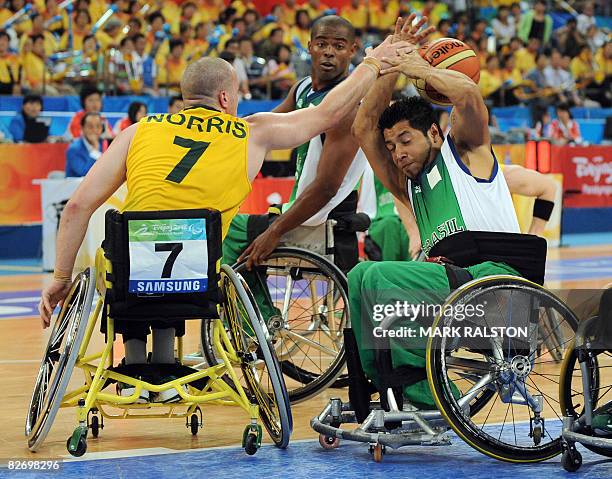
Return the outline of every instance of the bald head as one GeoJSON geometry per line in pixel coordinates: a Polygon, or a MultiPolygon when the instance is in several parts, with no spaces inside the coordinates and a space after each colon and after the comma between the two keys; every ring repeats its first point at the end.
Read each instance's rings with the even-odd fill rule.
{"type": "Polygon", "coordinates": [[[236,74],[232,66],[226,61],[220,58],[216,58],[204,57],[188,65],[182,76],[181,83],[181,89],[184,101],[207,99],[216,99],[221,91],[225,91],[229,92],[233,91],[236,78],[236,74]]]}

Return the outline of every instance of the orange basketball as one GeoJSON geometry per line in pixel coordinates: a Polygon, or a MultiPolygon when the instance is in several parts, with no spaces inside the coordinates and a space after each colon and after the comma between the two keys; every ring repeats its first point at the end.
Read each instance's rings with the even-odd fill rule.
{"type": "MultiPolygon", "coordinates": [[[[419,50],[420,55],[432,65],[437,68],[454,70],[463,73],[477,83],[480,77],[480,63],[476,54],[471,48],[461,41],[453,38],[441,38],[429,44],[422,46],[419,50]]],[[[426,84],[424,80],[419,79],[414,81],[415,86],[418,92],[422,97],[435,104],[443,106],[451,106],[451,103],[447,97],[426,84]]]]}

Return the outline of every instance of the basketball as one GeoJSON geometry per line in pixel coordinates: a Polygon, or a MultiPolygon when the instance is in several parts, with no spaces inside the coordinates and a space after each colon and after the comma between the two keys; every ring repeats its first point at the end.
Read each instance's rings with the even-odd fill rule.
{"type": "MultiPolygon", "coordinates": [[[[477,83],[480,77],[480,62],[474,51],[467,45],[459,40],[451,38],[442,38],[423,46],[419,50],[420,55],[432,65],[437,68],[454,70],[463,73],[477,83]]],[[[414,81],[415,86],[420,96],[435,104],[442,106],[451,106],[452,104],[447,97],[426,84],[424,80],[420,79],[414,81]]]]}

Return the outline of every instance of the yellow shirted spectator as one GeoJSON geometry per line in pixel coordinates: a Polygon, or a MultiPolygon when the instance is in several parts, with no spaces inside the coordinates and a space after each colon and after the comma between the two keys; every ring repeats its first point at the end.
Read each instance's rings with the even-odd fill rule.
{"type": "Polygon", "coordinates": [[[8,3],[6,0],[0,0],[0,25],[4,25],[4,24],[13,14],[13,12],[7,8],[6,7],[8,3]]]}
{"type": "MultiPolygon", "coordinates": [[[[84,37],[91,33],[91,18],[88,10],[83,9],[78,11],[75,16],[73,24],[73,37],[72,50],[82,50],[84,37]]],[[[65,50],[69,49],[68,40],[68,32],[64,32],[60,41],[60,49],[65,50]]]]}
{"type": "Polygon", "coordinates": [[[501,74],[499,70],[499,63],[497,57],[494,55],[489,55],[486,59],[486,68],[480,71],[480,75],[479,88],[483,97],[486,98],[495,92],[501,87],[503,82],[501,74]]]}
{"type": "Polygon", "coordinates": [[[365,30],[368,26],[368,10],[366,6],[362,2],[362,0],[351,0],[350,4],[343,7],[340,12],[340,16],[341,16],[351,22],[355,29],[365,30]]]}
{"type": "Polygon", "coordinates": [[[7,95],[16,94],[20,94],[21,74],[21,62],[20,58],[9,51],[9,46],[10,36],[5,32],[0,32],[0,94],[7,95]]]}
{"type": "Polygon", "coordinates": [[[158,80],[160,88],[168,94],[175,94],[180,95],[180,81],[187,64],[183,56],[184,45],[182,40],[172,39],[169,43],[169,55],[160,62],[158,62],[159,69],[158,80]]]}
{"type": "Polygon", "coordinates": [[[324,4],[319,0],[308,0],[308,2],[302,5],[302,8],[306,9],[310,17],[313,21],[323,14],[325,11],[330,9],[330,7],[324,4]]]}
{"type": "Polygon", "coordinates": [[[214,22],[218,19],[221,12],[226,8],[223,0],[197,0],[198,11],[201,15],[203,21],[207,21],[214,22]]]}
{"type": "Polygon", "coordinates": [[[532,70],[536,67],[535,54],[531,52],[526,48],[522,48],[515,52],[516,66],[522,73],[526,73],[532,70]]]}
{"type": "Polygon", "coordinates": [[[595,61],[598,67],[599,71],[603,72],[605,77],[612,76],[612,42],[610,39],[603,47],[599,48],[595,55],[595,61]]]}
{"type": "MultiPolygon", "coordinates": [[[[11,26],[20,37],[25,33],[26,34],[30,32],[32,28],[32,23],[27,14],[23,18],[24,20],[11,26]]],[[[25,0],[12,0],[12,11],[11,16],[18,11],[23,8],[26,4],[25,0]]]]}
{"type": "Polygon", "coordinates": [[[306,10],[298,10],[298,13],[296,15],[296,25],[291,28],[291,43],[285,42],[291,45],[295,44],[294,43],[294,37],[298,40],[300,44],[303,48],[307,48],[308,44],[310,40],[310,26],[311,22],[306,10]]]}
{"type": "Polygon", "coordinates": [[[91,0],[89,7],[89,12],[91,16],[93,23],[97,22],[107,10],[108,10],[109,6],[105,0],[91,0]]]}
{"type": "Polygon", "coordinates": [[[296,12],[301,8],[297,4],[296,0],[286,0],[284,5],[281,6],[282,10],[281,18],[281,22],[290,25],[294,25],[296,21],[296,12]]]}
{"type": "Polygon", "coordinates": [[[393,30],[398,16],[399,16],[399,4],[393,0],[381,0],[380,4],[371,5],[370,10],[370,26],[381,31],[386,31],[393,30]]]}
{"type": "Polygon", "coordinates": [[[236,14],[238,17],[242,17],[242,16],[246,10],[251,9],[256,9],[256,7],[253,3],[246,0],[235,0],[230,3],[229,7],[236,9],[236,14]]]}
{"type": "Polygon", "coordinates": [[[58,6],[58,2],[55,0],[46,0],[44,10],[38,10],[43,12],[42,15],[45,25],[45,29],[51,32],[60,34],[68,29],[68,15],[65,9],[61,11],[58,6]]]}

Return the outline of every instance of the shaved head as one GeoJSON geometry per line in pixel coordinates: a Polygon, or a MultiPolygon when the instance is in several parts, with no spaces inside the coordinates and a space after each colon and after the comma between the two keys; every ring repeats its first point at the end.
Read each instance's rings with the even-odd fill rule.
{"type": "Polygon", "coordinates": [[[329,15],[320,18],[313,23],[311,30],[311,41],[323,32],[334,32],[334,35],[341,37],[352,43],[355,39],[355,30],[353,26],[349,21],[342,17],[334,15],[329,15]]]}
{"type": "Polygon", "coordinates": [[[205,98],[216,99],[221,90],[231,92],[236,81],[236,74],[231,64],[220,58],[216,58],[204,57],[188,65],[182,76],[181,83],[181,89],[184,100],[197,100],[205,98]]]}

